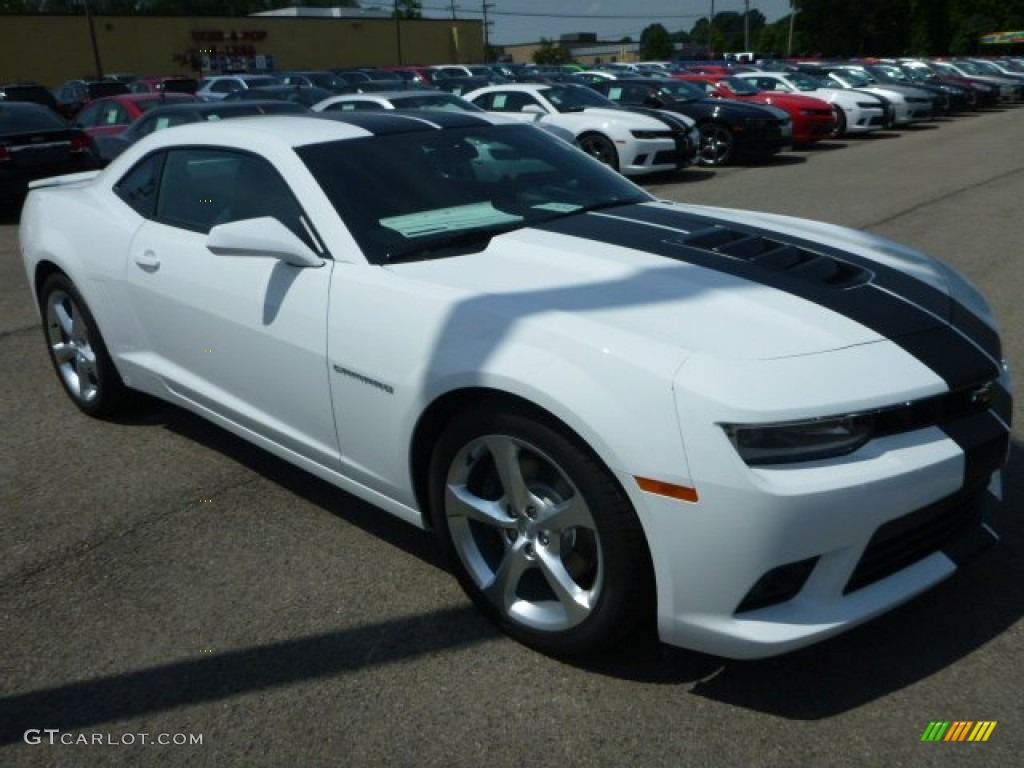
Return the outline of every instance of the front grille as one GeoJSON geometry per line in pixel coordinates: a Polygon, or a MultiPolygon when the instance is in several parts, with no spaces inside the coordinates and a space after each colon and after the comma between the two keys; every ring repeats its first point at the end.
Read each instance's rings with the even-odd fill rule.
{"type": "Polygon", "coordinates": [[[911,565],[942,549],[980,525],[984,487],[977,487],[959,493],[885,524],[875,532],[844,589],[844,595],[866,587],[911,565]]]}
{"type": "Polygon", "coordinates": [[[679,149],[674,150],[663,150],[658,152],[654,155],[653,164],[657,165],[664,164],[682,164],[688,162],[688,154],[685,150],[679,149]]]}

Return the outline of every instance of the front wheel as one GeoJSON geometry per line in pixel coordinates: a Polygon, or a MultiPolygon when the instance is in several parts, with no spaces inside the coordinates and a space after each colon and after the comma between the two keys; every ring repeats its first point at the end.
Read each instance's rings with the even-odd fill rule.
{"type": "Polygon", "coordinates": [[[841,107],[835,106],[834,110],[836,117],[836,125],[832,136],[839,137],[845,135],[847,131],[847,119],[844,111],[841,107]]]}
{"type": "Polygon", "coordinates": [[[618,153],[613,142],[605,136],[597,133],[586,133],[577,138],[577,146],[586,153],[608,166],[617,171],[619,167],[618,153]]]}
{"type": "Polygon", "coordinates": [[[736,142],[735,137],[728,127],[718,123],[705,123],[699,126],[700,137],[700,146],[698,156],[698,160],[701,165],[712,166],[723,166],[732,162],[736,154],[736,142]]]}
{"type": "Polygon", "coordinates": [[[52,274],[45,280],[40,291],[40,303],[43,311],[44,331],[50,357],[61,384],[76,406],[90,416],[108,416],[123,406],[127,397],[127,391],[111,360],[96,323],[85,302],[71,281],[64,274],[52,274]]]}
{"type": "Polygon", "coordinates": [[[430,468],[430,500],[435,530],[463,588],[474,602],[508,634],[534,648],[556,654],[580,654],[610,645],[631,630],[649,609],[652,595],[649,557],[640,524],[627,497],[606,468],[572,435],[546,419],[525,410],[469,411],[454,420],[436,445],[430,468]]]}

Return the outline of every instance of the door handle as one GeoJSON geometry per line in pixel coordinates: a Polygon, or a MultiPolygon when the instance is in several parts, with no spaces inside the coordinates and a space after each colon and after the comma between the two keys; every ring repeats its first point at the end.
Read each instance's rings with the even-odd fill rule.
{"type": "Polygon", "coordinates": [[[135,263],[147,271],[154,271],[158,269],[160,265],[160,261],[154,251],[147,249],[142,253],[135,256],[135,263]]]}

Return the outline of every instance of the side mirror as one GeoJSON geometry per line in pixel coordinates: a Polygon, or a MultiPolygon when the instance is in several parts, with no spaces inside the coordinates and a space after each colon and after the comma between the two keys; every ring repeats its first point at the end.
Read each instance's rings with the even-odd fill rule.
{"type": "Polygon", "coordinates": [[[547,114],[545,110],[539,105],[533,104],[528,104],[523,107],[521,113],[542,115],[547,114]]]}
{"type": "Polygon", "coordinates": [[[270,216],[231,222],[215,226],[210,231],[207,237],[206,246],[213,253],[222,256],[238,256],[274,258],[299,267],[320,267],[326,262],[278,220],[270,216]]]}

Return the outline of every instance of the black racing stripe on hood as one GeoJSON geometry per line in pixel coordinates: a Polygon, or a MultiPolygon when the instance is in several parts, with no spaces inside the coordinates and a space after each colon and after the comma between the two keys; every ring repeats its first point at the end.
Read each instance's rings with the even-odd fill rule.
{"type": "Polygon", "coordinates": [[[944,292],[904,271],[854,253],[831,247],[793,235],[744,224],[720,221],[715,218],[653,205],[632,205],[609,211],[610,215],[686,231],[699,228],[721,227],[790,244],[830,256],[840,261],[873,273],[872,283],[885,290],[890,291],[949,322],[983,350],[997,364],[1002,358],[1001,343],[997,332],[987,323],[944,292]]]}
{"type": "MultiPolygon", "coordinates": [[[[588,214],[561,218],[536,227],[542,230],[640,250],[734,276],[789,293],[842,315],[872,330],[901,347],[943,379],[951,390],[995,379],[999,374],[999,366],[976,346],[934,314],[868,282],[856,282],[853,287],[837,289],[830,284],[737,258],[733,258],[687,245],[685,228],[676,233],[661,227],[616,216],[588,214]]],[[[675,219],[675,225],[686,224],[687,214],[675,219]]],[[[634,207],[614,211],[631,211],[634,207]]]]}

